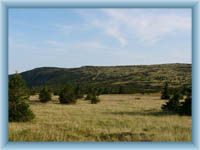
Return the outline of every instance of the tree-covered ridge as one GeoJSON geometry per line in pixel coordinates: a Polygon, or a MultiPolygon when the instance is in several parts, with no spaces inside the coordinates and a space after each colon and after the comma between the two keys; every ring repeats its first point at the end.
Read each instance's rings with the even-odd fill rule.
{"type": "Polygon", "coordinates": [[[21,74],[26,81],[28,86],[34,88],[38,88],[45,84],[49,86],[51,89],[55,88],[59,88],[66,84],[79,84],[81,87],[91,85],[100,88],[106,92],[106,89],[110,93],[114,93],[120,89],[123,93],[146,92],[151,92],[160,91],[161,87],[163,86],[163,82],[168,82],[170,87],[176,87],[182,85],[187,84],[191,85],[191,64],[162,64],[158,65],[146,65],[124,66],[86,66],[78,68],[62,68],[46,67],[38,68],[28,71],[21,73],[21,74]]]}

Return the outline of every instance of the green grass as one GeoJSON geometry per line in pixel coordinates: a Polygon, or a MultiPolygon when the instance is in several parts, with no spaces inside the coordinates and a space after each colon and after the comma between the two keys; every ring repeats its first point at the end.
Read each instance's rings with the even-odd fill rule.
{"type": "Polygon", "coordinates": [[[98,104],[90,104],[90,102],[85,100],[79,100],[77,104],[73,105],[62,105],[58,103],[58,97],[54,96],[52,101],[45,104],[41,104],[38,99],[38,96],[31,96],[31,108],[37,117],[30,122],[18,123],[9,123],[9,140],[12,141],[191,141],[192,135],[192,121],[190,117],[163,113],[160,108],[165,101],[161,100],[159,94],[142,95],[138,94],[133,94],[131,95],[100,95],[101,102],[98,104]]]}

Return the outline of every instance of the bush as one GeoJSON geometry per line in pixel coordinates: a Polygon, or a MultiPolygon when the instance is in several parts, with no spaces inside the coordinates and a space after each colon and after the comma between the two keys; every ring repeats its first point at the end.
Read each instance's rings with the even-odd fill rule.
{"type": "Polygon", "coordinates": [[[98,96],[94,95],[92,95],[91,100],[91,104],[96,104],[100,102],[100,100],[98,96]]]}
{"type": "Polygon", "coordinates": [[[47,102],[51,100],[51,94],[49,89],[45,86],[40,92],[39,96],[40,102],[44,102],[43,103],[47,102]]]}
{"type": "Polygon", "coordinates": [[[187,97],[186,97],[184,102],[182,102],[180,107],[179,110],[179,114],[182,115],[186,115],[191,116],[192,114],[192,102],[191,89],[187,89],[186,93],[187,95],[187,97]]]}
{"type": "Polygon", "coordinates": [[[180,102],[179,104],[180,97],[180,93],[177,91],[175,92],[174,93],[170,98],[168,102],[165,102],[167,103],[161,106],[163,107],[161,107],[164,111],[171,112],[177,112],[179,110],[180,102]]]}
{"type": "Polygon", "coordinates": [[[23,121],[28,121],[32,120],[35,116],[31,110],[30,110],[28,102],[29,98],[29,92],[26,87],[25,82],[20,75],[16,73],[16,74],[11,76],[9,80],[9,121],[18,121],[16,122],[23,121]]]}
{"type": "Polygon", "coordinates": [[[170,97],[169,93],[168,84],[169,83],[165,82],[161,93],[161,99],[169,99],[170,97]]]}
{"type": "Polygon", "coordinates": [[[100,100],[96,94],[94,93],[88,93],[85,99],[86,100],[91,100],[91,104],[96,104],[100,102],[100,100]]]}
{"type": "Polygon", "coordinates": [[[60,93],[59,96],[59,100],[61,104],[75,104],[77,100],[76,101],[75,91],[74,93],[74,88],[71,86],[67,86],[64,88],[63,89],[60,93]]]}
{"type": "Polygon", "coordinates": [[[29,95],[36,95],[37,94],[37,90],[33,88],[30,88],[29,93],[29,95]]]}
{"type": "Polygon", "coordinates": [[[93,96],[91,96],[93,95],[89,93],[88,95],[87,93],[87,97],[86,95],[85,100],[91,100],[93,96]]]}
{"type": "Polygon", "coordinates": [[[56,91],[52,94],[55,95],[59,95],[59,92],[56,91]]]}
{"type": "Polygon", "coordinates": [[[101,94],[101,90],[97,88],[93,87],[91,87],[88,89],[88,93],[85,99],[86,100],[91,100],[91,104],[96,104],[100,102],[100,99],[97,97],[101,94]]]}
{"type": "Polygon", "coordinates": [[[179,110],[179,114],[182,115],[186,115],[191,116],[192,114],[192,104],[191,106],[192,102],[192,98],[191,97],[187,97],[183,103],[182,102],[179,110]]]}
{"type": "Polygon", "coordinates": [[[180,90],[182,95],[187,95],[189,91],[191,94],[191,85],[183,84],[180,90]]]}
{"type": "Polygon", "coordinates": [[[82,93],[80,85],[78,85],[75,87],[74,94],[75,92],[75,96],[78,100],[78,98],[83,98],[83,93],[82,93]]]}
{"type": "Polygon", "coordinates": [[[118,94],[123,94],[123,87],[121,86],[119,86],[119,90],[118,94]]]}

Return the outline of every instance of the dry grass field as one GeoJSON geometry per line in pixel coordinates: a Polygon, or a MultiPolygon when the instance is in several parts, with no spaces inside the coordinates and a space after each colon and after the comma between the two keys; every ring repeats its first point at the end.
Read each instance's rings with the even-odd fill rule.
{"type": "Polygon", "coordinates": [[[82,100],[78,100],[77,104],[73,105],[63,105],[58,103],[58,97],[54,96],[51,102],[43,104],[38,101],[38,96],[31,96],[30,101],[31,108],[37,117],[30,122],[14,123],[9,123],[9,140],[12,141],[192,141],[192,121],[191,117],[163,113],[160,108],[164,101],[160,99],[160,94],[147,94],[143,95],[139,94],[132,94],[128,95],[124,94],[125,95],[100,95],[101,102],[98,104],[89,104],[90,101],[82,100]]]}

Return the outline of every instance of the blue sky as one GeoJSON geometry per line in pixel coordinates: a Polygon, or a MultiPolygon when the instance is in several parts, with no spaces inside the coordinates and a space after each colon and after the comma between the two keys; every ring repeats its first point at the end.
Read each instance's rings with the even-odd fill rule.
{"type": "Polygon", "coordinates": [[[98,65],[102,66],[113,65],[128,65],[151,64],[174,63],[191,63],[191,9],[29,9],[13,9],[9,9],[9,73],[20,72],[39,67],[49,66],[56,67],[64,67],[68,68],[73,67],[78,67],[88,65],[98,65]]]}

